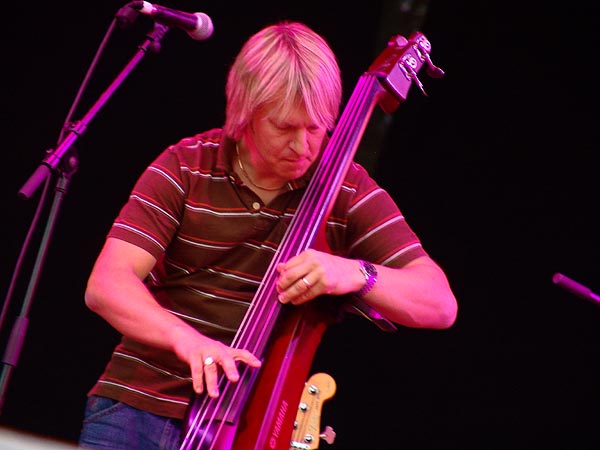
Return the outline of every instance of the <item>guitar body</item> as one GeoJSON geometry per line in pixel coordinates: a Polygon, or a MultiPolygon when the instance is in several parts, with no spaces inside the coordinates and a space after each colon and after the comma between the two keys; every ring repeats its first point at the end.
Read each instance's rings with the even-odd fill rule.
{"type": "Polygon", "coordinates": [[[293,431],[298,405],[302,396],[303,387],[308,376],[316,350],[327,327],[335,320],[331,312],[319,307],[324,298],[301,306],[292,306],[283,310],[256,382],[255,388],[248,399],[248,407],[240,421],[232,450],[290,450],[290,437],[293,431]]]}

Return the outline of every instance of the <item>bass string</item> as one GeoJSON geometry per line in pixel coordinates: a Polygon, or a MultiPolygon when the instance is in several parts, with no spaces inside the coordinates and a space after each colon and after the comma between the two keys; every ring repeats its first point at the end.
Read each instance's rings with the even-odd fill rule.
{"type": "MultiPolygon", "coordinates": [[[[258,290],[232,344],[235,348],[246,348],[261,357],[282,305],[277,301],[275,285],[277,264],[307,248],[313,241],[316,233],[321,224],[317,217],[324,217],[326,209],[332,205],[356,150],[363,126],[357,127],[357,117],[362,120],[368,115],[374,104],[373,95],[376,78],[369,74],[363,74],[324,152],[323,156],[290,224],[258,290]],[[348,152],[348,140],[352,151],[348,152]],[[365,97],[365,91],[372,94],[365,97]],[[340,165],[345,169],[340,172],[340,165]]],[[[245,366],[237,383],[231,383],[221,374],[219,385],[223,384],[220,396],[216,399],[205,395],[201,404],[193,418],[180,450],[191,450],[189,443],[195,442],[196,448],[200,445],[208,444],[208,439],[213,439],[208,450],[212,449],[215,442],[225,426],[226,418],[231,414],[233,405],[238,403],[239,396],[246,397],[243,380],[247,380],[251,376],[249,367],[245,366]],[[226,398],[230,403],[224,404],[226,398]],[[197,437],[200,441],[194,442],[197,437]]]]}

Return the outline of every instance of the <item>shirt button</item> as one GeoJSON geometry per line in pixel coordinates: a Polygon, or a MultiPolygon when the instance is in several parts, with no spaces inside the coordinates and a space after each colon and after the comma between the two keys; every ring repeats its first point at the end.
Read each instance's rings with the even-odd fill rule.
{"type": "Polygon", "coordinates": [[[254,210],[259,210],[261,206],[259,202],[253,202],[252,206],[254,210]]]}

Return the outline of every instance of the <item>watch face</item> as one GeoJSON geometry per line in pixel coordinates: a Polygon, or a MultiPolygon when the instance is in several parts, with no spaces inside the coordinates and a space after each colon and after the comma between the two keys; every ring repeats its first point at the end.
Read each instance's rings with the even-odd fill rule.
{"type": "Polygon", "coordinates": [[[364,264],[363,266],[365,271],[368,275],[373,276],[377,275],[377,271],[374,265],[368,262],[364,262],[364,264]]]}
{"type": "Polygon", "coordinates": [[[360,260],[360,269],[365,277],[366,283],[357,293],[358,296],[361,297],[369,292],[375,284],[377,280],[377,270],[374,265],[366,261],[360,260]]]}

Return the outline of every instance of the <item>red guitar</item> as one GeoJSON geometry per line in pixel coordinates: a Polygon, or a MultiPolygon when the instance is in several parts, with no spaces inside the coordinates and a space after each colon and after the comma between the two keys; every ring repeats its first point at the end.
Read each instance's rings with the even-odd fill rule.
{"type": "Polygon", "coordinates": [[[428,75],[435,77],[443,76],[443,72],[432,64],[429,55],[432,46],[422,33],[415,33],[409,39],[399,36],[392,38],[387,47],[360,78],[323,153],[322,157],[278,249],[273,258],[232,345],[248,349],[264,361],[259,371],[244,366],[240,368],[240,381],[232,383],[222,376],[219,383],[220,397],[216,400],[203,395],[194,397],[188,410],[181,450],[289,450],[294,429],[295,413],[316,351],[324,332],[329,325],[340,318],[340,311],[352,308],[384,327],[392,324],[375,311],[353,299],[318,299],[301,306],[282,305],[277,299],[275,284],[277,277],[276,265],[309,248],[326,249],[323,230],[324,225],[355,154],[375,104],[379,104],[386,114],[392,112],[405,99],[413,81],[424,92],[417,75],[423,65],[427,66],[428,75]]]}

